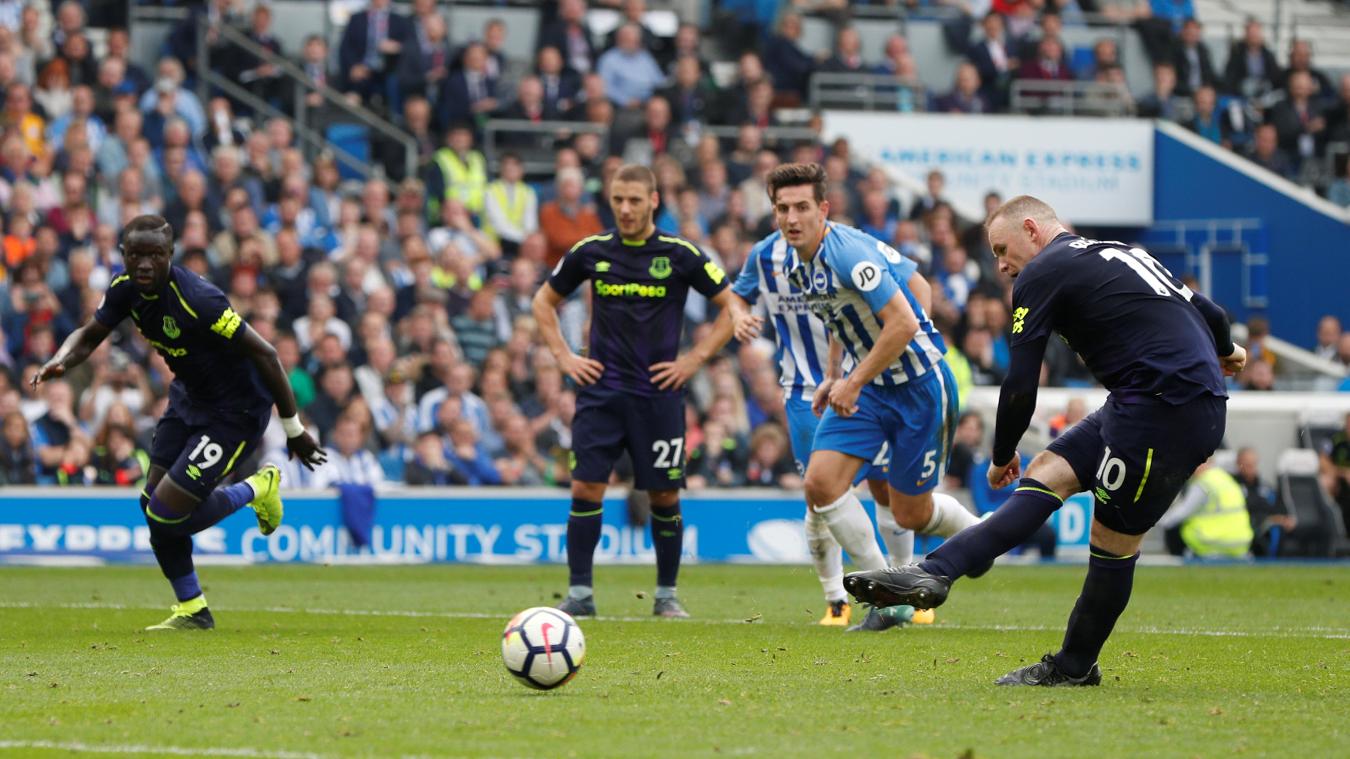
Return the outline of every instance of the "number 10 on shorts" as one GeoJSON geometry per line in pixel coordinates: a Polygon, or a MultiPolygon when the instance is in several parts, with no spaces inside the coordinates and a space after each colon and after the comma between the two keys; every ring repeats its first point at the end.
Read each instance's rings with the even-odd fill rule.
{"type": "Polygon", "coordinates": [[[1126,475],[1126,466],[1124,461],[1117,457],[1112,457],[1110,447],[1106,445],[1102,460],[1096,472],[1097,481],[1107,490],[1112,491],[1118,490],[1124,482],[1126,475]]]}

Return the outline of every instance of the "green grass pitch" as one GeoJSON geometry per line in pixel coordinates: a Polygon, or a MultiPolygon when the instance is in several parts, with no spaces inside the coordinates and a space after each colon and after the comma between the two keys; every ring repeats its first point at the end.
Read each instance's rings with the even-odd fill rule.
{"type": "Polygon", "coordinates": [[[553,601],[566,576],[561,567],[207,567],[201,572],[219,627],[212,633],[145,633],[139,629],[166,616],[170,590],[154,568],[0,568],[0,756],[58,756],[76,752],[263,757],[340,756],[634,756],[1215,757],[1325,757],[1350,755],[1350,567],[1318,566],[1139,568],[1132,602],[1102,656],[1103,688],[1054,690],[997,688],[991,680],[1057,646],[1084,571],[1081,567],[999,567],[983,580],[961,582],[934,625],[860,636],[814,625],[821,612],[818,585],[806,567],[689,566],[681,576],[681,593],[696,620],[650,619],[651,567],[603,567],[596,578],[602,619],[583,621],[589,655],[577,679],[557,691],[536,693],[515,682],[499,662],[500,629],[516,610],[553,601]]]}

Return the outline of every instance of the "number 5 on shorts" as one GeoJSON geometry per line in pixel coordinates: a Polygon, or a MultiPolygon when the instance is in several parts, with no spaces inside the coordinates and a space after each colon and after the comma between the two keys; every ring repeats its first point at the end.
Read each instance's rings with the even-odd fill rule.
{"type": "Polygon", "coordinates": [[[935,473],[937,466],[936,456],[937,449],[926,451],[923,461],[923,468],[921,471],[921,477],[920,482],[926,481],[935,473]]]}

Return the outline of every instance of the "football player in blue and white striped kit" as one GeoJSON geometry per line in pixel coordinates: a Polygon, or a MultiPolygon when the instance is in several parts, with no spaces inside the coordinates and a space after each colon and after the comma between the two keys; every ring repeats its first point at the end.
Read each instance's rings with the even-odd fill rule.
{"type": "MultiPolygon", "coordinates": [[[[812,396],[825,378],[825,367],[829,352],[829,337],[824,323],[810,314],[802,289],[787,279],[786,263],[790,257],[789,246],[777,230],[754,246],[731,290],[749,306],[760,303],[773,327],[791,449],[800,474],[805,473],[819,419],[812,409],[812,396]]],[[[808,508],[806,515],[806,537],[811,558],[824,591],[827,608],[821,625],[846,626],[852,613],[842,584],[843,564],[841,549],[820,515],[808,508]]],[[[886,479],[888,452],[884,447],[873,462],[856,475],[853,484],[865,478],[876,502],[876,517],[891,566],[907,565],[913,558],[914,532],[897,525],[890,511],[886,479]]],[[[901,266],[910,274],[910,288],[922,288],[921,302],[930,297],[928,285],[907,259],[901,266]]],[[[732,327],[719,324],[728,340],[732,327]]]]}
{"type": "Polygon", "coordinates": [[[823,168],[815,164],[785,164],[770,173],[767,183],[778,225],[788,249],[783,265],[789,282],[799,289],[807,307],[827,325],[832,339],[812,401],[813,411],[821,416],[804,478],[807,504],[859,566],[885,567],[865,511],[851,488],[857,475],[885,446],[889,446],[888,500],[897,525],[919,533],[948,537],[977,522],[977,517],[949,495],[933,492],[942,479],[951,449],[958,410],[957,385],[943,359],[945,344],[907,283],[912,271],[896,251],[854,228],[828,222],[829,204],[825,201],[826,179],[823,168]]]}

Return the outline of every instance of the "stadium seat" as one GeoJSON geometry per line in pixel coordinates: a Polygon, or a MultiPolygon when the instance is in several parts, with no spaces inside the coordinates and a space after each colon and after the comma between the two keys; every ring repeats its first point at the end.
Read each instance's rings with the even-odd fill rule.
{"type": "MultiPolygon", "coordinates": [[[[325,130],[326,139],[335,146],[345,151],[361,161],[367,163],[371,160],[370,139],[370,131],[367,127],[357,124],[333,124],[325,130]]],[[[359,180],[364,179],[346,164],[339,163],[339,169],[341,176],[344,180],[352,179],[359,180]]]]}
{"type": "Polygon", "coordinates": [[[1282,537],[1280,547],[1280,556],[1299,556],[1313,558],[1329,558],[1334,556],[1344,541],[1344,527],[1338,510],[1331,504],[1318,479],[1318,458],[1314,452],[1306,449],[1289,449],[1282,453],[1277,464],[1279,501],[1298,520],[1298,528],[1282,537]]]}
{"type": "Polygon", "coordinates": [[[1071,52],[1070,65],[1076,76],[1081,79],[1087,79],[1091,77],[1095,67],[1095,57],[1094,52],[1091,46],[1078,46],[1073,48],[1071,52]]]}

